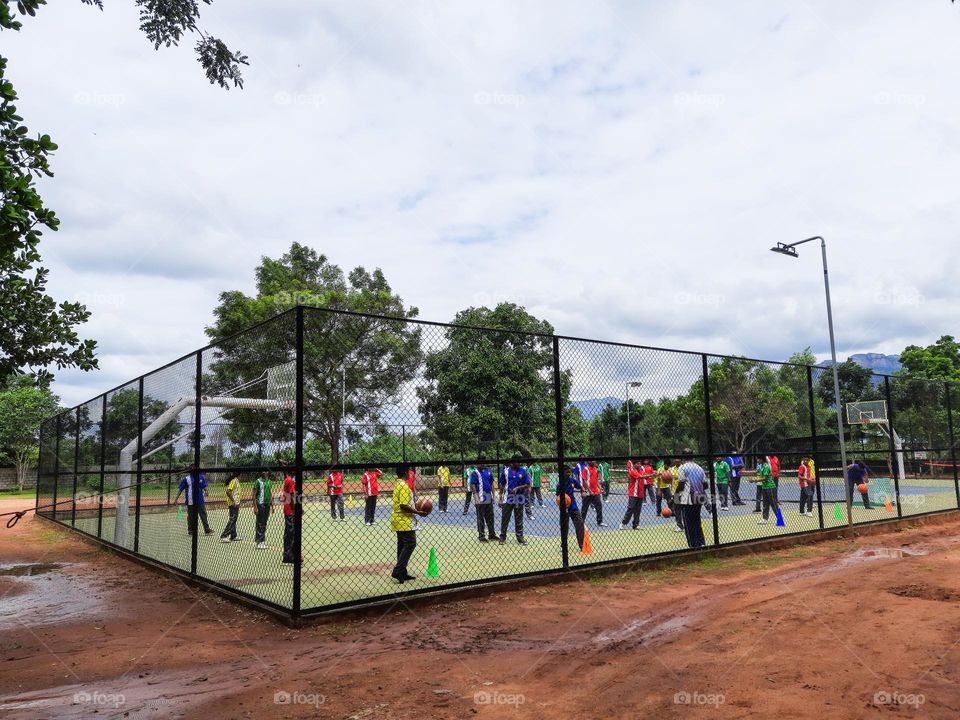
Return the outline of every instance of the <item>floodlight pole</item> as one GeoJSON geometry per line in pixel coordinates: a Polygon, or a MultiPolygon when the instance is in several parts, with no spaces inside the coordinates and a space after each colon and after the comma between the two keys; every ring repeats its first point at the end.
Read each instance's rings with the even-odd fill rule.
{"type": "Polygon", "coordinates": [[[826,303],[832,362],[832,370],[837,418],[837,425],[841,459],[841,477],[844,484],[847,508],[847,524],[852,527],[852,496],[847,475],[847,464],[842,414],[843,408],[841,400],[831,300],[825,239],[819,235],[791,244],[778,243],[770,250],[793,257],[798,257],[795,247],[808,242],[820,240],[826,303]]]}

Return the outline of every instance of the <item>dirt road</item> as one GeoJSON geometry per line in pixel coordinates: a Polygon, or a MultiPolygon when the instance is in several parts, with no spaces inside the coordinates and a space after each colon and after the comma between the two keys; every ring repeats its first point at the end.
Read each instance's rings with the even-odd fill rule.
{"type": "Polygon", "coordinates": [[[401,718],[526,717],[543,719],[624,717],[805,718],[960,717],[960,520],[849,540],[839,540],[764,554],[588,579],[412,608],[402,605],[362,617],[336,619],[297,630],[102,551],[40,520],[27,519],[0,534],[0,712],[4,717],[401,718]]]}

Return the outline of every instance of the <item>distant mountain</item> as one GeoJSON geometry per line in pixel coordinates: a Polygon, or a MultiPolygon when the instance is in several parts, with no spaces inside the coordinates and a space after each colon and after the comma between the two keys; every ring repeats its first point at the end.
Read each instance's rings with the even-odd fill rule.
{"type": "MultiPolygon", "coordinates": [[[[898,355],[888,355],[877,353],[858,353],[849,356],[849,358],[861,366],[879,374],[894,374],[901,369],[898,355]]],[[[830,367],[832,363],[829,359],[818,364],[819,367],[830,367]]]]}
{"type": "Polygon", "coordinates": [[[876,353],[862,353],[849,356],[856,363],[877,373],[884,374],[893,374],[899,371],[901,368],[898,355],[887,355],[876,353]]]}
{"type": "Polygon", "coordinates": [[[589,421],[602,412],[607,406],[621,407],[624,402],[623,398],[609,397],[572,401],[568,404],[579,409],[584,418],[589,421]]]}

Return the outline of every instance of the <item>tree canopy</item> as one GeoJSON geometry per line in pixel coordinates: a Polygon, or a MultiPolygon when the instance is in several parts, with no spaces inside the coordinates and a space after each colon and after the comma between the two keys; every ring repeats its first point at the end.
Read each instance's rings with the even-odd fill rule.
{"type": "MultiPolygon", "coordinates": [[[[401,389],[414,377],[421,361],[420,327],[402,321],[417,316],[417,308],[405,306],[379,269],[370,272],[359,266],[347,274],[321,254],[304,245],[293,243],[289,251],[277,259],[264,257],[255,272],[257,293],[251,297],[239,291],[223,292],[207,334],[217,346],[203,387],[222,391],[258,379],[269,368],[291,362],[295,355],[295,327],[292,314],[280,317],[253,330],[245,330],[299,304],[322,308],[389,316],[379,317],[331,313],[306,307],[304,325],[304,431],[322,439],[329,446],[331,462],[338,462],[344,436],[341,425],[367,425],[372,432],[383,423],[382,409],[400,400],[401,389]]],[[[292,416],[256,410],[232,410],[225,416],[231,421],[230,438],[239,451],[261,443],[281,451],[292,442],[292,416]]]]}
{"type": "Polygon", "coordinates": [[[59,400],[50,390],[43,386],[38,386],[31,378],[24,376],[10,377],[5,386],[0,392],[0,461],[12,462],[16,469],[18,490],[23,488],[27,472],[37,461],[40,425],[42,421],[56,412],[59,400]]]}
{"type": "MultiPolygon", "coordinates": [[[[556,452],[555,403],[553,387],[552,325],[529,314],[524,308],[512,303],[501,303],[496,308],[472,307],[458,313],[453,320],[454,325],[443,330],[443,344],[428,351],[425,358],[424,385],[417,389],[420,414],[426,427],[439,446],[452,453],[473,452],[483,455],[542,454],[556,452]],[[470,327],[488,328],[480,332],[470,327]]],[[[561,396],[564,407],[569,395],[569,372],[563,374],[561,396]]]]}

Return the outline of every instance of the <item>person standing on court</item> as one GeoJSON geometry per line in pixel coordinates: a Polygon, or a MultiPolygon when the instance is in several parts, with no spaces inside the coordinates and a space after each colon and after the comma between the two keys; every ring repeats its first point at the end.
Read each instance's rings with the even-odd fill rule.
{"type": "Polygon", "coordinates": [[[762,498],[762,517],[757,524],[767,524],[771,509],[775,512],[777,511],[776,487],[773,480],[772,471],[769,462],[764,462],[758,467],[757,474],[757,495],[762,498]]]}
{"type": "Polygon", "coordinates": [[[645,490],[644,489],[642,467],[639,463],[636,466],[631,459],[627,461],[628,485],[628,503],[627,508],[620,525],[620,529],[625,529],[630,521],[633,529],[638,529],[640,514],[643,502],[645,490]]]}
{"type": "Polygon", "coordinates": [[[254,480],[253,499],[256,519],[255,532],[255,541],[257,549],[266,549],[265,538],[267,525],[272,506],[271,483],[268,475],[261,474],[254,480]]]}
{"type": "Polygon", "coordinates": [[[768,455],[767,460],[771,468],[771,472],[775,487],[774,492],[774,497],[778,507],[779,505],[779,492],[780,462],[778,456],[774,455],[768,455]]]}
{"type": "Polygon", "coordinates": [[[541,484],[542,466],[537,462],[535,462],[528,467],[528,472],[531,482],[532,490],[530,499],[532,505],[535,497],[540,508],[544,506],[541,490],[541,484]]]}
{"type": "Polygon", "coordinates": [[[706,476],[703,468],[693,460],[693,451],[686,447],[682,454],[682,462],[677,469],[677,480],[675,502],[678,512],[683,518],[683,527],[689,549],[705,548],[706,544],[701,521],[701,509],[707,500],[706,487],[706,476]]]}
{"type": "Polygon", "coordinates": [[[297,498],[295,481],[290,474],[286,474],[283,484],[284,533],[283,538],[284,546],[282,564],[291,564],[295,563],[295,506],[299,499],[297,498]]]}
{"type": "Polygon", "coordinates": [[[720,510],[725,511],[729,511],[729,486],[731,469],[727,461],[723,458],[719,458],[714,465],[714,471],[720,503],[720,510]]]}
{"type": "Polygon", "coordinates": [[[504,468],[500,481],[500,499],[502,507],[501,522],[501,529],[499,537],[499,544],[504,545],[512,514],[514,518],[516,538],[519,545],[527,545],[524,537],[524,509],[527,499],[527,493],[530,487],[530,483],[527,471],[520,465],[519,458],[514,457],[509,466],[504,468]]]}
{"type": "Polygon", "coordinates": [[[577,496],[582,490],[582,484],[577,473],[571,473],[569,467],[565,465],[560,468],[556,491],[558,507],[561,502],[569,503],[567,510],[567,523],[563,529],[564,533],[568,532],[570,521],[574,526],[578,547],[582,549],[585,535],[583,518],[577,503],[577,496]]]}
{"type": "Polygon", "coordinates": [[[413,518],[427,514],[416,509],[407,471],[403,466],[398,466],[396,470],[396,479],[393,491],[390,525],[397,538],[397,559],[396,564],[391,574],[392,578],[402,585],[405,581],[417,579],[408,572],[408,564],[416,547],[416,532],[413,518]]]}
{"type": "Polygon", "coordinates": [[[438,510],[442,513],[447,513],[447,508],[450,484],[450,471],[447,466],[442,465],[437,468],[438,510]]]}
{"type": "Polygon", "coordinates": [[[609,463],[602,461],[597,465],[602,489],[602,498],[604,503],[608,502],[610,491],[609,463]]]}
{"type": "Polygon", "coordinates": [[[337,509],[339,509],[339,521],[345,522],[343,495],[343,483],[344,479],[342,471],[335,469],[327,476],[326,482],[330,503],[330,508],[331,518],[337,522],[337,509]]]}
{"type": "Polygon", "coordinates": [[[734,453],[727,457],[726,461],[730,468],[730,484],[731,504],[734,506],[742,506],[746,505],[740,495],[740,489],[744,464],[742,459],[738,454],[734,453]]]}
{"type": "Polygon", "coordinates": [[[371,468],[364,473],[361,478],[364,493],[365,501],[364,515],[365,525],[372,526],[375,521],[376,508],[379,490],[378,485],[378,480],[383,473],[379,469],[371,468]]]}
{"type": "Polygon", "coordinates": [[[591,505],[595,510],[597,523],[599,527],[607,527],[603,521],[603,513],[602,490],[599,479],[599,473],[596,462],[591,460],[586,466],[582,472],[581,476],[586,478],[582,480],[583,490],[583,511],[584,522],[587,518],[591,505]]]}
{"type": "Polygon", "coordinates": [[[478,533],[480,542],[496,540],[497,536],[494,527],[493,496],[494,480],[492,470],[482,463],[478,463],[471,476],[470,483],[471,490],[475,498],[478,533]]]}
{"type": "Polygon", "coordinates": [[[812,518],[813,500],[815,481],[811,479],[811,473],[808,456],[804,456],[801,460],[798,470],[798,478],[800,494],[800,505],[799,514],[812,518]]]}
{"type": "Polygon", "coordinates": [[[653,467],[647,457],[642,460],[641,470],[646,498],[653,508],[657,500],[657,492],[655,474],[653,467]]]}
{"type": "Polygon", "coordinates": [[[190,473],[183,478],[178,487],[178,492],[173,504],[178,504],[181,493],[185,495],[185,501],[188,507],[188,535],[193,535],[197,527],[198,517],[204,528],[204,534],[209,535],[214,532],[209,525],[205,505],[205,493],[207,485],[205,477],[201,474],[190,473]]]}
{"type": "Polygon", "coordinates": [[[228,512],[228,520],[224,529],[221,535],[220,541],[224,543],[240,540],[236,528],[240,508],[239,489],[239,480],[234,474],[227,482],[225,490],[226,500],[228,512]]]}
{"type": "Polygon", "coordinates": [[[463,484],[465,492],[463,511],[463,516],[467,516],[472,496],[472,489],[471,478],[476,468],[472,466],[467,466],[463,472],[463,484]]]}

